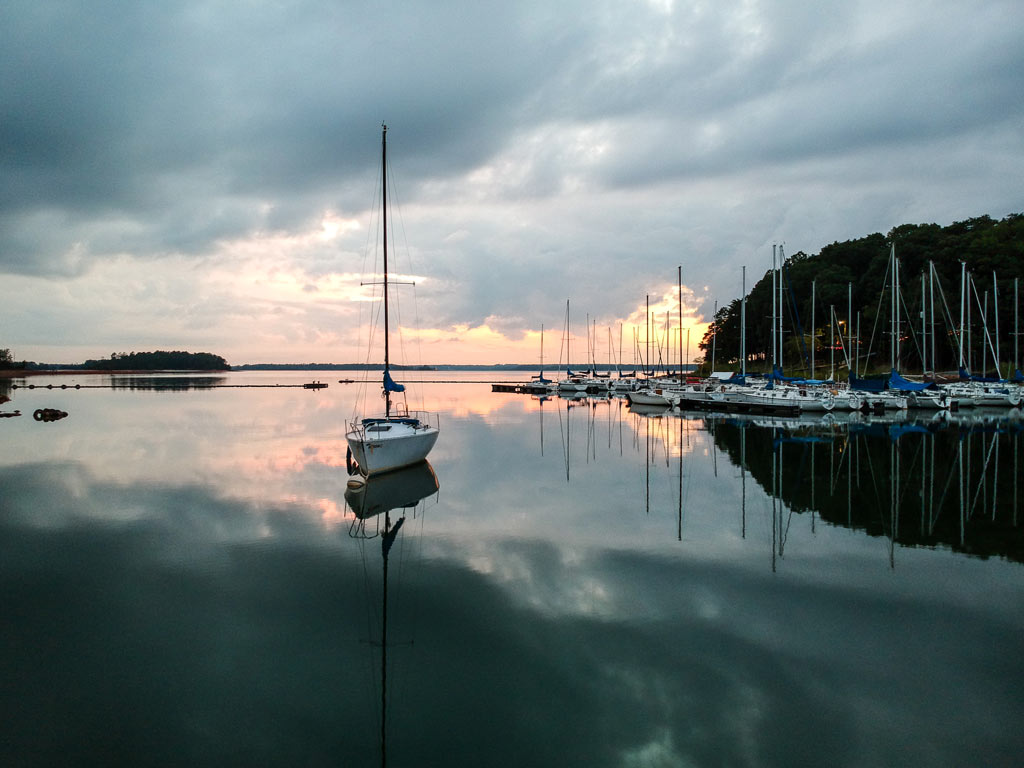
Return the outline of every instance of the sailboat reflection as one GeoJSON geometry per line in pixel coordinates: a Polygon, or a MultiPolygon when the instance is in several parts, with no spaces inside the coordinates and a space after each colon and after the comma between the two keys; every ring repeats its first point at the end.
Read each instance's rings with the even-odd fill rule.
{"type": "Polygon", "coordinates": [[[379,537],[381,541],[382,575],[380,625],[380,638],[372,644],[380,648],[380,750],[382,767],[387,765],[387,684],[389,640],[388,635],[388,568],[389,556],[408,514],[414,514],[417,507],[440,488],[431,464],[424,460],[418,463],[393,472],[364,478],[358,475],[350,478],[344,495],[346,503],[354,515],[349,531],[350,537],[364,541],[379,537]],[[400,515],[395,521],[391,513],[397,510],[400,515]]]}

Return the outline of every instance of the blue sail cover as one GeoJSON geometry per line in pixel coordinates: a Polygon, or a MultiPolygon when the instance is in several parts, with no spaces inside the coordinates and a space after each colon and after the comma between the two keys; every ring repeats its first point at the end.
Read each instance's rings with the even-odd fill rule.
{"type": "Polygon", "coordinates": [[[1024,382],[1024,374],[1022,374],[1021,370],[1017,369],[1014,373],[1010,380],[1011,382],[1020,384],[1024,382]]]}
{"type": "Polygon", "coordinates": [[[811,379],[804,377],[788,377],[784,375],[781,366],[775,366],[772,372],[765,377],[771,380],[786,382],[796,385],[805,385],[812,386],[833,384],[832,379],[825,380],[817,379],[811,379]]]}
{"type": "Polygon", "coordinates": [[[904,378],[894,369],[892,369],[888,383],[888,388],[892,390],[907,392],[914,392],[937,388],[933,383],[920,383],[912,382],[904,378]]]}
{"type": "Polygon", "coordinates": [[[536,381],[541,384],[549,384],[553,382],[551,380],[544,377],[543,374],[539,374],[532,377],[536,381]]]}
{"type": "Polygon", "coordinates": [[[797,383],[805,381],[802,377],[789,377],[785,376],[781,366],[776,365],[773,370],[772,373],[767,375],[766,378],[784,382],[797,383]]]}
{"type": "Polygon", "coordinates": [[[855,390],[873,392],[881,392],[885,390],[888,382],[883,378],[861,378],[851,374],[849,377],[849,387],[855,390]]]}
{"type": "Polygon", "coordinates": [[[995,377],[989,377],[970,374],[965,368],[960,367],[959,371],[960,379],[963,381],[970,381],[984,383],[1000,383],[1004,381],[997,376],[995,377]]]}
{"type": "Polygon", "coordinates": [[[405,392],[405,386],[397,383],[393,380],[388,370],[384,370],[383,386],[386,392],[405,392]]]}

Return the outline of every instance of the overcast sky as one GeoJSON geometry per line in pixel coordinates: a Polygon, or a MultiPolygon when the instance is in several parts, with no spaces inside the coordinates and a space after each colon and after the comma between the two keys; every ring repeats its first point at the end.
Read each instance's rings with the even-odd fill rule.
{"type": "Polygon", "coordinates": [[[928,2],[786,0],[737,2],[548,0],[529,2],[128,1],[5,0],[0,9],[0,343],[20,359],[69,363],[117,352],[173,348],[220,353],[232,363],[362,360],[360,278],[371,269],[381,121],[385,121],[400,219],[396,269],[416,286],[398,288],[403,325],[420,329],[410,363],[536,361],[543,322],[546,360],[555,360],[568,298],[578,347],[587,315],[598,325],[599,361],[620,324],[642,323],[647,294],[661,313],[673,303],[680,264],[693,346],[714,306],[740,295],[740,266],[748,265],[748,286],[770,266],[773,243],[784,243],[787,254],[910,224],[1024,212],[1024,5],[1020,1],[928,2]]]}

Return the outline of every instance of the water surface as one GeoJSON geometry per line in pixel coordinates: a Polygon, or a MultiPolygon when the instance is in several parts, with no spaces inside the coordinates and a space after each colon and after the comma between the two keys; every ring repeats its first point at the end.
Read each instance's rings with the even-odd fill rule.
{"type": "MultiPolygon", "coordinates": [[[[424,406],[440,413],[442,435],[429,460],[438,490],[420,476],[373,489],[380,497],[417,503],[360,520],[346,497],[344,422],[353,415],[357,386],[335,383],[319,392],[295,388],[311,375],[274,371],[163,385],[157,378],[35,377],[9,393],[23,416],[0,421],[0,585],[4,594],[1,762],[5,765],[380,765],[382,732],[381,643],[384,566],[380,530],[405,518],[388,557],[386,763],[395,766],[937,765],[1014,764],[1024,746],[1021,645],[1024,615],[1017,446],[1021,421],[988,415],[946,423],[777,422],[632,412],[622,401],[546,400],[491,392],[488,383],[433,383],[416,386],[424,406]],[[60,422],[35,422],[31,412],[48,406],[69,412],[60,422]]],[[[486,374],[424,373],[422,379],[480,381],[486,374]]]]}

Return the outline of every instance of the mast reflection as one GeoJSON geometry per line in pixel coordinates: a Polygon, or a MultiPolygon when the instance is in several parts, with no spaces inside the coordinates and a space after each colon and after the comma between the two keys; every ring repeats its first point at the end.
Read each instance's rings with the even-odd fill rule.
{"type": "MultiPolygon", "coordinates": [[[[389,646],[388,619],[389,557],[409,514],[414,515],[427,498],[438,492],[439,483],[431,465],[425,460],[419,463],[396,471],[367,478],[357,475],[350,476],[344,496],[346,503],[354,516],[349,529],[349,536],[361,542],[365,562],[367,554],[365,545],[368,540],[380,538],[382,571],[379,639],[370,643],[380,649],[380,751],[382,768],[387,765],[387,727],[388,653],[389,646]],[[393,519],[392,512],[396,512],[398,519],[393,519]]],[[[370,584],[365,589],[370,594],[370,584]]]]}

